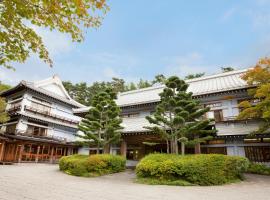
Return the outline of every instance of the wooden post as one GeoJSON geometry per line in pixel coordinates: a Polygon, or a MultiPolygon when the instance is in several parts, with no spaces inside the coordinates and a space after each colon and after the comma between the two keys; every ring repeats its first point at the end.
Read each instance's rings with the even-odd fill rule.
{"type": "MultiPolygon", "coordinates": [[[[200,143],[196,143],[195,146],[195,150],[194,148],[195,152],[193,153],[197,154],[201,154],[201,148],[200,143]]],[[[199,136],[195,136],[195,139],[199,139],[199,136]]]]}
{"type": "Polygon", "coordinates": [[[42,145],[41,158],[42,161],[44,161],[44,151],[45,145],[42,145]]]}
{"type": "Polygon", "coordinates": [[[5,142],[3,141],[1,146],[0,153],[0,161],[3,161],[4,156],[5,142]]]}
{"type": "Polygon", "coordinates": [[[67,156],[71,155],[72,153],[72,148],[70,147],[68,147],[67,152],[67,156]]]}
{"type": "Polygon", "coordinates": [[[196,143],[198,144],[195,144],[195,154],[201,154],[201,150],[200,143],[196,143]]]}
{"type": "Polygon", "coordinates": [[[110,152],[110,145],[108,144],[106,144],[103,149],[105,151],[102,153],[109,154],[110,152]]]}
{"type": "Polygon", "coordinates": [[[40,146],[41,145],[38,145],[36,157],[35,155],[35,162],[38,163],[39,158],[40,146]]]}
{"type": "Polygon", "coordinates": [[[63,156],[66,156],[66,152],[67,148],[65,147],[64,146],[64,151],[63,156]]]}
{"type": "Polygon", "coordinates": [[[122,156],[126,158],[127,148],[127,143],[124,139],[121,141],[121,145],[120,150],[122,156]]]}
{"type": "Polygon", "coordinates": [[[51,152],[50,159],[50,163],[53,163],[53,157],[54,151],[54,147],[52,147],[51,152]]]}
{"type": "Polygon", "coordinates": [[[22,144],[20,150],[19,154],[18,163],[20,163],[22,159],[22,154],[24,150],[24,144],[22,144]]]}

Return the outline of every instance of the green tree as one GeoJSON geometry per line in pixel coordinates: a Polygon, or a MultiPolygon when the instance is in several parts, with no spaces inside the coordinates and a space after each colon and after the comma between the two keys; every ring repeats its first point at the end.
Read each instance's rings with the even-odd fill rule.
{"type": "Polygon", "coordinates": [[[117,96],[116,95],[112,88],[108,87],[104,92],[101,92],[94,96],[91,105],[91,107],[87,115],[82,120],[79,125],[79,130],[83,132],[83,135],[79,135],[77,136],[85,140],[88,144],[94,143],[98,149],[97,153],[99,153],[99,149],[103,147],[103,153],[109,153],[111,145],[120,142],[121,134],[120,130],[122,129],[121,125],[120,125],[122,121],[120,117],[120,108],[116,105],[115,100],[117,96]]]}
{"type": "Polygon", "coordinates": [[[6,84],[3,84],[0,80],[0,93],[11,88],[11,86],[6,84]]]}
{"type": "Polygon", "coordinates": [[[0,98],[0,123],[4,123],[8,121],[9,119],[8,113],[5,111],[6,107],[6,102],[4,98],[0,98]]]}
{"type": "Polygon", "coordinates": [[[111,82],[107,83],[113,88],[114,92],[118,93],[120,92],[124,92],[125,90],[125,82],[124,80],[119,78],[113,77],[111,82]]]}
{"type": "Polygon", "coordinates": [[[197,78],[201,77],[205,75],[205,73],[197,73],[195,74],[190,74],[186,76],[185,75],[185,80],[197,78]]]}
{"type": "Polygon", "coordinates": [[[153,85],[146,80],[140,79],[139,83],[137,85],[138,90],[139,89],[146,88],[151,86],[153,85]]]}
{"type": "MultiPolygon", "coordinates": [[[[0,97],[0,123],[4,123],[8,121],[9,119],[8,113],[5,111],[6,107],[6,103],[5,99],[0,97]]],[[[4,84],[3,85],[0,81],[0,93],[11,88],[11,86],[4,84]]]]}
{"type": "Polygon", "coordinates": [[[270,123],[270,58],[264,58],[259,61],[254,68],[247,71],[241,78],[246,81],[250,86],[256,86],[256,87],[248,90],[249,95],[255,99],[257,103],[252,103],[249,101],[242,101],[238,106],[243,108],[238,117],[238,119],[245,119],[258,118],[264,121],[260,124],[259,129],[255,131],[250,134],[260,134],[269,133],[270,123]]]}
{"type": "Polygon", "coordinates": [[[156,75],[154,80],[152,81],[152,85],[157,84],[155,83],[165,84],[166,80],[166,78],[163,74],[159,74],[157,75],[156,75]]]}
{"type": "Polygon", "coordinates": [[[79,42],[83,40],[83,32],[85,28],[98,27],[101,23],[102,15],[108,10],[108,6],[106,5],[105,0],[53,0],[49,1],[45,0],[0,0],[0,65],[9,68],[11,68],[10,62],[24,62],[29,56],[31,52],[38,54],[40,59],[52,66],[52,61],[49,56],[49,53],[43,43],[42,38],[27,24],[31,24],[40,27],[45,27],[51,30],[55,29],[60,32],[65,33],[70,35],[73,41],[79,42]]]}
{"type": "Polygon", "coordinates": [[[138,89],[137,88],[136,84],[132,82],[125,84],[125,91],[130,91],[138,89]]]}
{"type": "Polygon", "coordinates": [[[209,111],[209,108],[202,108],[199,101],[192,99],[192,92],[187,92],[188,84],[186,84],[184,80],[182,80],[175,76],[171,76],[166,82],[166,86],[163,91],[160,95],[161,101],[157,106],[155,112],[150,116],[146,117],[150,124],[155,125],[147,127],[146,128],[160,135],[163,140],[164,138],[167,142],[167,149],[170,149],[170,152],[178,154],[178,142],[181,141],[181,150],[183,156],[185,153],[185,144],[199,144],[207,140],[211,139],[211,135],[215,134],[216,130],[209,128],[209,125],[212,120],[203,118],[204,114],[209,111]]]}
{"type": "Polygon", "coordinates": [[[222,73],[227,72],[233,71],[236,70],[232,67],[221,67],[222,73]]]}

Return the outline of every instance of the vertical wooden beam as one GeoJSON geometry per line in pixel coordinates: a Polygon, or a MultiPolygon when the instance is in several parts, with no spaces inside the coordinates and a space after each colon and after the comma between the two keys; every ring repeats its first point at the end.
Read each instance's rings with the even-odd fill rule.
{"type": "Polygon", "coordinates": [[[200,143],[196,143],[198,144],[195,144],[195,154],[201,154],[201,147],[200,143]]]}
{"type": "Polygon", "coordinates": [[[24,144],[22,144],[20,148],[19,156],[18,161],[18,163],[20,163],[22,159],[22,155],[24,150],[24,144]]]}
{"type": "Polygon", "coordinates": [[[1,145],[0,154],[0,161],[3,161],[4,155],[5,145],[5,141],[3,141],[1,145]]]}
{"type": "Polygon", "coordinates": [[[66,152],[67,148],[65,146],[64,148],[64,152],[63,156],[66,156],[66,152]]]}
{"type": "Polygon", "coordinates": [[[126,158],[127,148],[127,143],[124,139],[121,141],[121,145],[120,150],[122,156],[126,158]]]}
{"type": "Polygon", "coordinates": [[[54,151],[54,147],[52,146],[50,158],[50,163],[53,163],[53,157],[54,151]]]}
{"type": "Polygon", "coordinates": [[[41,157],[42,159],[40,160],[44,161],[44,151],[45,145],[42,145],[41,157]]]}
{"type": "Polygon", "coordinates": [[[38,145],[36,157],[35,155],[35,162],[38,163],[39,158],[40,146],[41,145],[38,145]]]}

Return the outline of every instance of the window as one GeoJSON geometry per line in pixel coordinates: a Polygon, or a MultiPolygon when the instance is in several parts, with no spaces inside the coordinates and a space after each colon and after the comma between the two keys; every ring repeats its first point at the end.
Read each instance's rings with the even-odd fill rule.
{"type": "Polygon", "coordinates": [[[220,102],[214,102],[216,103],[205,104],[204,107],[208,107],[213,108],[222,107],[222,103],[220,102]]]}
{"type": "Polygon", "coordinates": [[[16,128],[16,124],[11,124],[13,125],[7,125],[6,128],[6,133],[11,134],[15,134],[16,128]]]}
{"type": "Polygon", "coordinates": [[[34,108],[44,112],[50,113],[51,108],[51,104],[48,102],[38,98],[34,97],[31,98],[35,101],[32,101],[31,106],[34,108]]]}
{"type": "Polygon", "coordinates": [[[213,118],[214,118],[216,122],[224,121],[223,120],[223,114],[222,110],[213,110],[215,111],[210,111],[207,113],[207,117],[208,119],[213,118]]]}
{"type": "Polygon", "coordinates": [[[27,135],[36,136],[47,136],[47,129],[42,127],[32,126],[34,125],[28,125],[26,132],[27,135]]]}

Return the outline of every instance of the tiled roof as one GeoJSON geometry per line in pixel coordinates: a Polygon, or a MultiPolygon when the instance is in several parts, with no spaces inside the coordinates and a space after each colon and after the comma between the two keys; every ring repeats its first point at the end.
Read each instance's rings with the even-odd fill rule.
{"type": "Polygon", "coordinates": [[[127,118],[123,118],[123,121],[121,125],[121,126],[125,128],[121,131],[125,133],[134,132],[144,132],[149,131],[143,127],[147,126],[151,126],[149,122],[146,120],[145,116],[141,116],[143,117],[135,117],[127,118]]]}
{"type": "MultiPolygon", "coordinates": [[[[193,93],[194,96],[196,96],[214,93],[227,91],[246,88],[249,87],[245,81],[241,79],[241,75],[242,75],[248,70],[246,69],[244,70],[240,70],[213,75],[189,80],[186,81],[189,85],[188,91],[193,93]]],[[[125,106],[139,104],[147,103],[156,102],[160,100],[159,93],[163,92],[164,85],[158,85],[160,86],[155,86],[143,89],[135,90],[122,93],[118,94],[117,104],[120,106],[125,106]]]]}
{"type": "Polygon", "coordinates": [[[40,93],[58,100],[65,103],[73,106],[77,108],[80,108],[87,107],[77,102],[70,97],[67,93],[62,84],[61,80],[57,76],[53,76],[53,77],[40,81],[33,82],[23,81],[25,80],[22,81],[16,86],[10,89],[5,91],[0,94],[2,96],[4,96],[13,92],[20,88],[25,87],[40,93]],[[55,93],[55,91],[45,89],[39,86],[40,83],[47,84],[57,84],[62,90],[65,94],[64,96],[58,95],[60,94],[55,93]]]}
{"type": "MultiPolygon", "coordinates": [[[[223,92],[233,90],[246,88],[250,87],[241,77],[248,69],[239,70],[208,76],[203,77],[189,80],[186,81],[189,85],[188,91],[192,92],[194,96],[196,96],[216,93],[219,92],[223,92]]],[[[165,85],[158,85],[150,87],[141,89],[120,93],[117,100],[116,99],[117,104],[121,107],[133,105],[157,102],[161,99],[159,95],[163,90],[165,85]]],[[[89,106],[84,108],[74,109],[74,113],[81,113],[89,111],[89,106]]]]}

